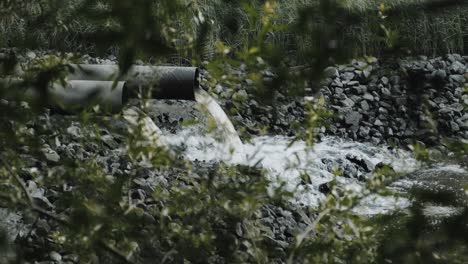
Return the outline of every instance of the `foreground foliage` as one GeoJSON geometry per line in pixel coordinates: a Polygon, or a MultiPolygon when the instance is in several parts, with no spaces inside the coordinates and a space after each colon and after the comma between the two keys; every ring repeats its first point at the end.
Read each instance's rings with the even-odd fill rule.
{"type": "MultiPolygon", "coordinates": [[[[437,243],[430,243],[432,231],[425,228],[430,220],[422,216],[419,202],[415,204],[404,225],[397,225],[398,233],[389,226],[389,237],[380,236],[381,226],[353,214],[352,210],[362,198],[375,193],[386,194],[385,185],[395,177],[388,167],[376,172],[361,193],[333,188],[320,208],[306,209],[296,215],[308,224],[304,230],[297,230],[290,244],[281,246],[273,243],[258,218],[269,205],[287,209],[289,194],[280,188],[271,191],[265,173],[257,168],[231,167],[222,164],[207,168],[202,164],[193,164],[183,160],[150,142],[142,126],[125,126],[124,132],[112,124],[125,121],[121,115],[98,119],[91,108],[76,118],[85,131],[74,139],[95,155],[89,156],[78,148],[56,159],[52,145],[60,148],[63,134],[76,134],[63,127],[55,125],[56,134],[48,136],[53,118],[42,108],[49,99],[46,91],[49,84],[63,78],[66,64],[78,59],[65,55],[36,61],[24,86],[32,83],[42,94],[41,100],[31,105],[6,101],[1,104],[0,156],[1,206],[21,213],[33,223],[42,223],[45,218],[54,225],[35,235],[40,242],[58,250],[77,254],[80,262],[178,262],[207,263],[239,262],[344,263],[372,263],[376,261],[401,261],[405,262],[462,260],[466,253],[466,205],[459,205],[461,212],[440,225],[437,231],[437,243]],[[108,133],[121,135],[119,143],[126,148],[109,163],[101,162],[99,151],[109,154],[116,148],[103,140],[108,133]],[[138,191],[146,174],[158,174],[161,181],[142,192],[138,191]],[[36,182],[50,190],[55,200],[52,207],[48,198],[35,194],[36,182]],[[411,249],[402,254],[398,249],[411,249]]],[[[18,1],[1,2],[3,10],[14,11],[8,20],[26,24],[21,34],[4,34],[12,29],[3,30],[2,41],[21,47],[40,47],[42,40],[57,41],[52,47],[79,45],[76,50],[116,53],[123,74],[135,60],[152,58],[152,62],[168,61],[174,55],[191,60],[189,64],[200,64],[207,56],[211,60],[205,65],[215,80],[223,80],[235,93],[241,80],[225,73],[225,68],[246,67],[253,92],[267,103],[273,103],[277,91],[286,91],[291,94],[304,94],[307,88],[317,89],[324,68],[330,64],[345,61],[353,52],[340,33],[346,25],[353,25],[357,17],[344,6],[332,1],[316,1],[299,9],[291,27],[278,20],[278,8],[273,1],[257,1],[223,2],[223,9],[237,12],[246,22],[239,22],[229,15],[224,23],[211,21],[219,18],[205,12],[205,6],[188,1],[144,1],[128,2],[107,0],[103,1],[41,1],[37,3],[18,1]],[[298,35],[296,40],[281,46],[271,40],[286,32],[298,35]],[[294,71],[289,70],[297,57],[308,64],[294,71]],[[239,32],[244,35],[240,44],[226,41],[237,37],[239,32]],[[220,32],[233,35],[218,40],[220,32]],[[263,78],[266,71],[274,72],[270,78],[263,78]],[[21,18],[32,14],[30,22],[21,18]],[[32,33],[37,25],[45,27],[32,33]],[[296,57],[288,57],[292,52],[296,57]]],[[[314,140],[314,127],[324,113],[320,101],[310,101],[304,138],[310,145],[314,140]]],[[[395,50],[395,35],[383,19],[389,11],[382,5],[377,20],[381,22],[379,44],[395,50]]],[[[28,262],[44,254],[41,247],[25,250],[32,235],[18,241],[17,258],[28,262]]],[[[16,60],[14,52],[1,57],[2,75],[13,70],[16,60]]],[[[452,204],[451,197],[437,196],[430,201],[452,204]]],[[[12,87],[0,87],[2,95],[12,93],[12,87]]],[[[419,194],[417,200],[421,202],[430,198],[419,194]]],[[[426,157],[422,148],[419,153],[426,157]]]]}

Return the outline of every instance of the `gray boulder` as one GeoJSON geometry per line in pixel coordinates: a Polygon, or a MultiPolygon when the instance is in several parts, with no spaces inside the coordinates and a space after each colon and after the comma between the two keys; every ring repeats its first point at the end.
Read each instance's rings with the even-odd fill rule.
{"type": "Polygon", "coordinates": [[[358,126],[359,124],[360,119],[361,121],[362,116],[359,112],[353,111],[349,111],[351,112],[346,113],[344,117],[345,121],[346,124],[349,125],[354,126],[358,126]]]}

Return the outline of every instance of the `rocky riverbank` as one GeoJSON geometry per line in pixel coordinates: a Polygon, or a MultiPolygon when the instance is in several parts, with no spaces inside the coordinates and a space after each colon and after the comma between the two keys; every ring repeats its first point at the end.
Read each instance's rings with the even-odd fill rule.
{"type": "MultiPolygon", "coordinates": [[[[144,162],[131,161],[125,147],[125,134],[129,125],[118,118],[98,117],[88,124],[78,122],[78,117],[53,114],[46,112],[29,121],[20,131],[38,139],[39,153],[34,149],[20,146],[15,150],[22,161],[23,167],[19,168],[20,176],[35,203],[52,214],[65,218],[75,212],[63,207],[72,194],[91,192],[87,196],[99,199],[92,194],[98,190],[87,190],[78,179],[80,171],[94,165],[110,184],[123,179],[132,180],[129,184],[128,197],[141,213],[135,220],[140,222],[141,236],[145,236],[148,227],[157,226],[160,220],[154,212],[158,212],[173,205],[171,199],[183,190],[196,195],[208,184],[216,194],[218,188],[230,192],[226,189],[242,186],[256,186],[259,173],[254,169],[243,169],[244,173],[226,176],[224,171],[219,169],[219,165],[200,161],[188,163],[189,171],[175,165],[170,168],[156,168],[144,162]],[[82,168],[72,173],[65,168],[71,164],[79,164],[82,168]],[[159,200],[155,200],[155,192],[162,192],[159,200]]],[[[286,250],[292,242],[295,234],[307,226],[304,208],[291,204],[262,206],[248,221],[238,221],[228,214],[224,216],[222,208],[214,209],[217,213],[214,224],[222,236],[233,241],[222,242],[236,245],[235,254],[245,262],[252,258],[247,251],[252,228],[258,231],[264,246],[274,247],[276,256],[270,256],[271,261],[281,263],[286,256],[286,250]],[[246,243],[243,246],[236,243],[246,243]]],[[[18,257],[26,263],[81,263],[80,257],[71,249],[63,247],[57,240],[56,235],[64,228],[74,228],[61,225],[55,219],[43,214],[30,214],[20,211],[11,213],[1,208],[0,213],[8,216],[1,226],[9,229],[8,235],[13,249],[17,248],[18,257]]],[[[153,241],[140,245],[142,252],[137,258],[144,263],[163,258],[167,254],[166,247],[160,245],[166,237],[155,237],[153,241]]],[[[10,252],[0,255],[0,262],[7,262],[7,258],[14,258],[15,254],[10,252]]],[[[227,263],[221,256],[212,256],[212,263],[227,263]]],[[[167,122],[165,130],[171,125],[171,118],[166,113],[167,120],[158,120],[158,124],[167,122]]],[[[116,259],[106,262],[96,256],[94,263],[115,263],[116,259]]],[[[158,108],[176,107],[177,101],[158,108]]],[[[178,123],[172,123],[173,129],[177,129],[178,123]]],[[[197,200],[190,204],[194,206],[201,201],[197,200]]],[[[215,194],[220,200],[224,199],[222,195],[215,194]]],[[[190,214],[188,209],[181,215],[190,214]]],[[[0,154],[0,160],[5,160],[4,156],[0,154]]],[[[192,118],[190,111],[186,118],[192,118]]],[[[10,103],[3,100],[4,105],[10,103]]]]}
{"type": "Polygon", "coordinates": [[[429,59],[423,56],[413,59],[400,60],[393,63],[379,63],[375,61],[354,61],[350,64],[327,68],[326,72],[328,76],[326,84],[321,91],[334,115],[331,124],[326,128],[326,133],[361,141],[370,141],[375,144],[386,143],[393,145],[408,145],[418,141],[428,145],[433,146],[440,142],[440,138],[461,138],[468,139],[468,94],[466,88],[468,81],[468,57],[455,54],[429,59]]]}
{"type": "MultiPolygon", "coordinates": [[[[380,61],[374,58],[355,60],[348,64],[329,67],[325,70],[326,78],[318,94],[309,94],[315,97],[323,96],[326,102],[326,108],[333,116],[324,120],[325,125],[317,129],[316,133],[320,136],[333,135],[358,141],[406,147],[415,143],[421,143],[428,146],[436,146],[443,138],[468,139],[468,113],[467,109],[468,99],[467,85],[468,81],[468,56],[450,54],[443,57],[429,59],[423,56],[392,61],[380,61]]],[[[304,111],[306,103],[304,98],[290,98],[278,92],[275,102],[271,105],[261,105],[253,96],[242,102],[243,106],[232,119],[246,126],[250,134],[258,134],[261,128],[268,128],[269,133],[274,134],[297,135],[301,130],[301,125],[305,117],[304,111]]],[[[225,92],[221,83],[213,89],[218,93],[226,108],[231,106],[230,100],[234,99],[237,94],[249,94],[248,88],[237,88],[237,92],[229,93],[225,92]]]]}
{"type": "MultiPolygon", "coordinates": [[[[329,125],[317,129],[319,136],[334,135],[359,141],[403,145],[418,141],[428,145],[438,143],[441,137],[468,138],[468,114],[466,109],[467,95],[464,86],[468,78],[467,57],[449,55],[443,58],[402,60],[395,63],[384,63],[373,60],[365,61],[354,61],[348,65],[331,67],[326,70],[327,77],[321,92],[334,116],[326,121],[329,125]]],[[[188,189],[197,191],[205,184],[214,180],[217,186],[251,186],[250,178],[238,171],[236,177],[224,177],[216,164],[199,161],[189,162],[190,171],[175,168],[163,170],[130,160],[125,150],[128,124],[118,118],[97,117],[88,124],[81,123],[77,117],[53,114],[46,111],[17,130],[37,139],[40,147],[38,154],[26,147],[17,146],[15,150],[24,163],[20,175],[35,202],[51,212],[66,217],[70,212],[61,205],[72,192],[85,191],[71,181],[64,181],[59,184],[47,181],[47,175],[61,179],[67,179],[63,164],[84,164],[91,159],[110,183],[123,177],[132,179],[128,192],[132,203],[137,205],[142,212],[139,219],[144,223],[141,232],[145,233],[145,227],[159,224],[154,213],[171,204],[170,200],[155,201],[152,195],[157,188],[169,196],[188,189]]],[[[251,224],[258,230],[262,246],[274,248],[275,256],[271,256],[271,261],[281,263],[284,259],[295,235],[306,228],[312,216],[307,213],[307,208],[292,204],[267,204],[256,211],[249,222],[235,221],[229,218],[217,218],[216,229],[239,249],[237,253],[240,260],[247,261],[252,257],[248,247],[251,224]]],[[[304,120],[307,101],[302,98],[290,98],[281,94],[276,95],[276,106],[263,105],[250,96],[247,88],[241,88],[231,94],[224,93],[223,84],[214,88],[226,110],[230,108],[230,98],[241,95],[246,96],[244,107],[231,118],[239,125],[246,127],[246,133],[251,136],[260,134],[264,126],[271,135],[296,135],[300,125],[304,120]]],[[[26,261],[50,263],[81,263],[76,253],[58,244],[54,237],[59,227],[57,221],[46,216],[14,215],[10,221],[19,226],[18,230],[9,234],[26,261]]],[[[166,102],[159,110],[153,101],[148,104],[148,113],[158,126],[173,133],[182,128],[184,121],[202,120],[203,116],[193,108],[193,103],[179,102],[166,102]],[[171,114],[182,108],[188,111],[183,114],[171,114]]],[[[359,156],[348,155],[341,159],[322,159],[323,167],[331,173],[340,168],[344,177],[365,181],[375,167],[381,166],[359,156]]],[[[167,252],[156,239],[142,251],[142,260],[162,259],[167,252]]],[[[113,64],[116,58],[98,59],[89,57],[83,58],[83,62],[113,64]]],[[[28,53],[23,58],[24,62],[42,54],[28,53]]],[[[323,183],[318,190],[325,194],[329,192],[329,186],[323,183]]],[[[211,259],[214,264],[228,261],[218,256],[211,259]]],[[[303,185],[307,185],[310,179],[303,179],[303,185]]],[[[2,101],[5,106],[12,102],[2,101]]]]}

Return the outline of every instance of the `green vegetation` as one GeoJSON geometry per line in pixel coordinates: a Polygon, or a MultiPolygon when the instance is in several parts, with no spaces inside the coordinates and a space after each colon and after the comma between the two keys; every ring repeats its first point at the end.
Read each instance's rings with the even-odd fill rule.
{"type": "MultiPolygon", "coordinates": [[[[397,16],[390,16],[384,25],[398,34],[398,48],[402,51],[417,55],[421,54],[432,55],[451,53],[466,53],[468,44],[468,23],[466,15],[468,8],[464,5],[448,8],[424,9],[424,1],[419,0],[407,1],[392,1],[363,0],[359,1],[340,1],[343,9],[356,16],[358,22],[343,28],[338,36],[354,50],[354,56],[367,55],[379,56],[387,53],[380,37],[384,34],[380,26],[379,5],[383,4],[388,8],[401,8],[397,16]],[[414,5],[409,9],[405,9],[405,5],[414,5]]],[[[18,47],[25,44],[31,48],[39,47],[56,50],[90,52],[97,51],[89,37],[90,34],[112,26],[112,20],[106,20],[104,12],[92,14],[101,22],[97,23],[90,21],[83,6],[92,5],[86,1],[65,1],[22,2],[18,5],[15,0],[5,2],[0,14],[0,46],[18,47]]],[[[207,23],[208,30],[202,54],[204,58],[212,58],[215,52],[215,41],[221,40],[232,48],[241,48],[254,36],[259,32],[260,24],[252,22],[252,18],[237,2],[217,0],[205,0],[201,1],[181,1],[179,7],[187,12],[183,15],[175,6],[171,7],[171,25],[179,32],[191,34],[193,30],[204,29],[193,19],[180,16],[201,14],[207,23]]],[[[299,48],[306,48],[311,44],[299,36],[289,27],[297,22],[299,11],[307,6],[314,5],[320,1],[304,0],[276,1],[274,23],[283,29],[273,32],[269,32],[266,39],[289,51],[299,48]]],[[[250,4],[256,11],[260,10],[261,3],[254,1],[250,4]]],[[[156,6],[144,9],[156,11],[160,7],[156,6]]],[[[142,1],[143,6],[148,4],[142,1]]]]}
{"type": "MultiPolygon", "coordinates": [[[[280,186],[271,191],[265,172],[257,168],[220,164],[210,167],[186,161],[146,142],[147,138],[140,124],[127,130],[115,125],[125,122],[121,114],[105,118],[94,115],[92,108],[62,125],[43,109],[48,99],[47,86],[63,79],[67,64],[81,59],[64,52],[79,52],[92,55],[115,54],[123,74],[138,59],[154,62],[203,65],[212,75],[211,82],[221,81],[235,91],[243,81],[225,69],[245,67],[253,88],[248,92],[258,96],[265,103],[273,103],[276,90],[295,95],[304,93],[307,88],[317,88],[325,67],[361,55],[397,56],[409,49],[418,54],[467,53],[467,6],[450,3],[448,9],[417,12],[423,3],[405,9],[406,0],[386,6],[372,1],[348,2],[322,1],[260,1],[104,0],[98,1],[44,0],[40,1],[0,1],[0,47],[18,48],[18,53],[31,49],[53,49],[56,55],[33,60],[27,80],[18,87],[0,84],[0,95],[22,96],[22,88],[32,84],[41,94],[40,100],[31,105],[9,102],[0,103],[0,206],[23,214],[30,223],[43,223],[44,219],[52,223],[43,233],[34,234],[42,246],[79,255],[79,263],[282,263],[373,263],[377,262],[432,263],[463,262],[467,257],[468,233],[466,229],[468,206],[458,205],[461,212],[437,227],[436,238],[428,226],[430,221],[421,214],[419,202],[414,205],[412,214],[394,229],[391,225],[387,229],[351,212],[360,200],[372,194],[389,194],[386,185],[398,176],[386,167],[376,171],[360,193],[333,187],[320,208],[304,208],[297,218],[305,219],[307,226],[302,232],[293,234],[292,244],[277,245],[259,219],[269,206],[288,209],[290,194],[280,186]],[[143,194],[135,192],[145,174],[153,173],[163,179],[143,194]],[[55,160],[50,146],[72,141],[71,137],[82,146],[64,150],[60,162],[55,160]],[[114,155],[112,144],[103,140],[110,132],[126,150],[114,155]],[[54,207],[34,192],[39,187],[47,188],[54,196],[54,207]],[[66,130],[74,120],[82,131],[81,135],[66,130]],[[267,70],[274,71],[274,77],[266,79],[262,74],[267,70]],[[289,66],[306,65],[293,72],[289,66]],[[112,160],[103,162],[102,157],[112,155],[112,160]],[[86,157],[81,148],[94,154],[86,157]],[[400,248],[411,249],[401,253],[400,248]]],[[[323,100],[308,102],[303,138],[312,146],[319,118],[324,115],[323,100]]],[[[29,237],[17,240],[16,257],[11,262],[33,261],[45,254],[43,247],[26,248],[29,237]]],[[[18,55],[10,49],[0,59],[0,77],[12,71],[18,55]]],[[[416,193],[418,200],[451,205],[454,197],[416,193]]]]}

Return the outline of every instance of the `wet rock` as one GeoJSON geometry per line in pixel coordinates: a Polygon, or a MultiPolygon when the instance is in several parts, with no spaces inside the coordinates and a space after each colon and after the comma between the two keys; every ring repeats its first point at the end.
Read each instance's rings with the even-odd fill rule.
{"type": "Polygon", "coordinates": [[[367,91],[366,87],[362,85],[360,85],[352,87],[352,89],[353,93],[357,95],[365,93],[367,91]]]}
{"type": "Polygon", "coordinates": [[[464,65],[458,61],[454,61],[450,67],[447,69],[453,74],[463,74],[465,71],[465,65],[464,65]]]}
{"type": "Polygon", "coordinates": [[[74,263],[78,263],[79,261],[79,256],[75,254],[66,254],[68,255],[64,255],[62,259],[64,260],[62,261],[68,261],[74,263]]]}
{"type": "Polygon", "coordinates": [[[52,149],[51,149],[49,145],[44,145],[41,149],[41,151],[47,160],[53,163],[58,163],[56,162],[60,161],[60,156],[52,149]]]}
{"type": "Polygon", "coordinates": [[[391,95],[391,93],[389,89],[387,88],[383,88],[382,87],[381,92],[382,95],[390,97],[391,95]]]}
{"type": "Polygon", "coordinates": [[[447,77],[447,75],[446,71],[442,70],[437,70],[433,71],[431,75],[434,79],[438,79],[443,80],[447,77]]]}
{"type": "Polygon", "coordinates": [[[385,108],[381,107],[380,106],[378,110],[379,114],[380,114],[384,116],[387,116],[389,112],[385,108]]]}
{"type": "Polygon", "coordinates": [[[369,138],[369,133],[371,129],[370,127],[365,126],[361,126],[360,128],[359,126],[359,130],[358,134],[360,138],[367,139],[369,138]]]}
{"type": "Polygon", "coordinates": [[[38,234],[42,236],[45,236],[49,234],[51,230],[51,228],[47,221],[43,219],[38,219],[36,223],[36,229],[38,234]]]}
{"type": "Polygon", "coordinates": [[[26,54],[27,58],[31,59],[35,59],[37,57],[36,53],[32,51],[30,51],[26,52],[26,54]]]}
{"type": "Polygon", "coordinates": [[[119,144],[114,138],[113,136],[109,135],[103,135],[101,138],[104,144],[108,146],[109,148],[114,149],[118,148],[119,144]]]}
{"type": "Polygon", "coordinates": [[[345,119],[345,123],[349,125],[356,126],[358,126],[361,118],[362,117],[360,113],[355,111],[353,111],[346,113],[344,117],[345,119]]]}
{"type": "Polygon", "coordinates": [[[379,127],[384,125],[381,120],[377,119],[374,123],[375,126],[379,126],[379,127]]]}
{"type": "Polygon", "coordinates": [[[458,74],[456,75],[451,75],[449,76],[450,80],[460,84],[465,82],[465,79],[463,75],[458,74]]]}
{"type": "Polygon", "coordinates": [[[54,251],[50,252],[49,255],[50,259],[57,262],[61,262],[62,260],[62,256],[58,253],[54,251]]]}
{"type": "Polygon", "coordinates": [[[365,93],[363,96],[363,100],[364,99],[371,102],[374,101],[374,96],[369,93],[365,93]]]}
{"type": "Polygon", "coordinates": [[[340,76],[343,80],[348,81],[353,80],[355,76],[356,75],[352,72],[345,72],[340,75],[340,76]]]}
{"type": "Polygon", "coordinates": [[[388,85],[389,81],[389,79],[385,76],[384,75],[381,79],[381,83],[384,85],[388,85]]]}
{"type": "Polygon", "coordinates": [[[370,161],[361,157],[349,154],[346,156],[346,160],[347,159],[360,167],[366,172],[370,172],[373,171],[374,167],[373,163],[370,161]]]}
{"type": "Polygon", "coordinates": [[[370,110],[370,107],[368,103],[366,102],[368,101],[361,101],[360,104],[362,110],[366,112],[370,110]]]}
{"type": "Polygon", "coordinates": [[[73,125],[67,128],[67,133],[71,135],[75,138],[80,138],[82,137],[82,133],[80,128],[77,126],[73,125]]]}
{"type": "Polygon", "coordinates": [[[343,94],[344,90],[341,88],[337,88],[339,87],[335,88],[334,93],[335,91],[335,95],[339,96],[339,95],[343,94]]]}
{"type": "Polygon", "coordinates": [[[392,85],[398,85],[401,81],[401,77],[397,75],[394,75],[390,77],[389,80],[392,85]]]}
{"type": "Polygon", "coordinates": [[[458,122],[459,128],[460,128],[464,130],[468,130],[468,115],[465,115],[461,118],[457,119],[457,124],[458,122]]]}
{"type": "Polygon", "coordinates": [[[325,67],[324,73],[326,77],[330,78],[334,78],[339,76],[339,72],[337,68],[333,67],[327,67],[326,69],[325,67]]]}
{"type": "Polygon", "coordinates": [[[345,98],[347,99],[341,100],[341,104],[343,107],[347,107],[350,108],[354,106],[355,102],[349,98],[345,98]]]}
{"type": "Polygon", "coordinates": [[[328,183],[322,183],[324,184],[320,184],[318,189],[321,193],[326,194],[330,193],[331,190],[330,189],[328,183]]]}
{"type": "Polygon", "coordinates": [[[343,170],[343,176],[347,178],[358,178],[359,174],[359,171],[356,165],[351,163],[347,164],[346,164],[343,170]]]}
{"type": "Polygon", "coordinates": [[[455,122],[454,121],[450,121],[450,126],[452,131],[456,132],[460,130],[460,129],[459,125],[455,122]]]}
{"type": "Polygon", "coordinates": [[[364,80],[366,80],[370,77],[371,73],[371,71],[366,69],[367,70],[363,70],[361,74],[361,75],[364,80]]]}

